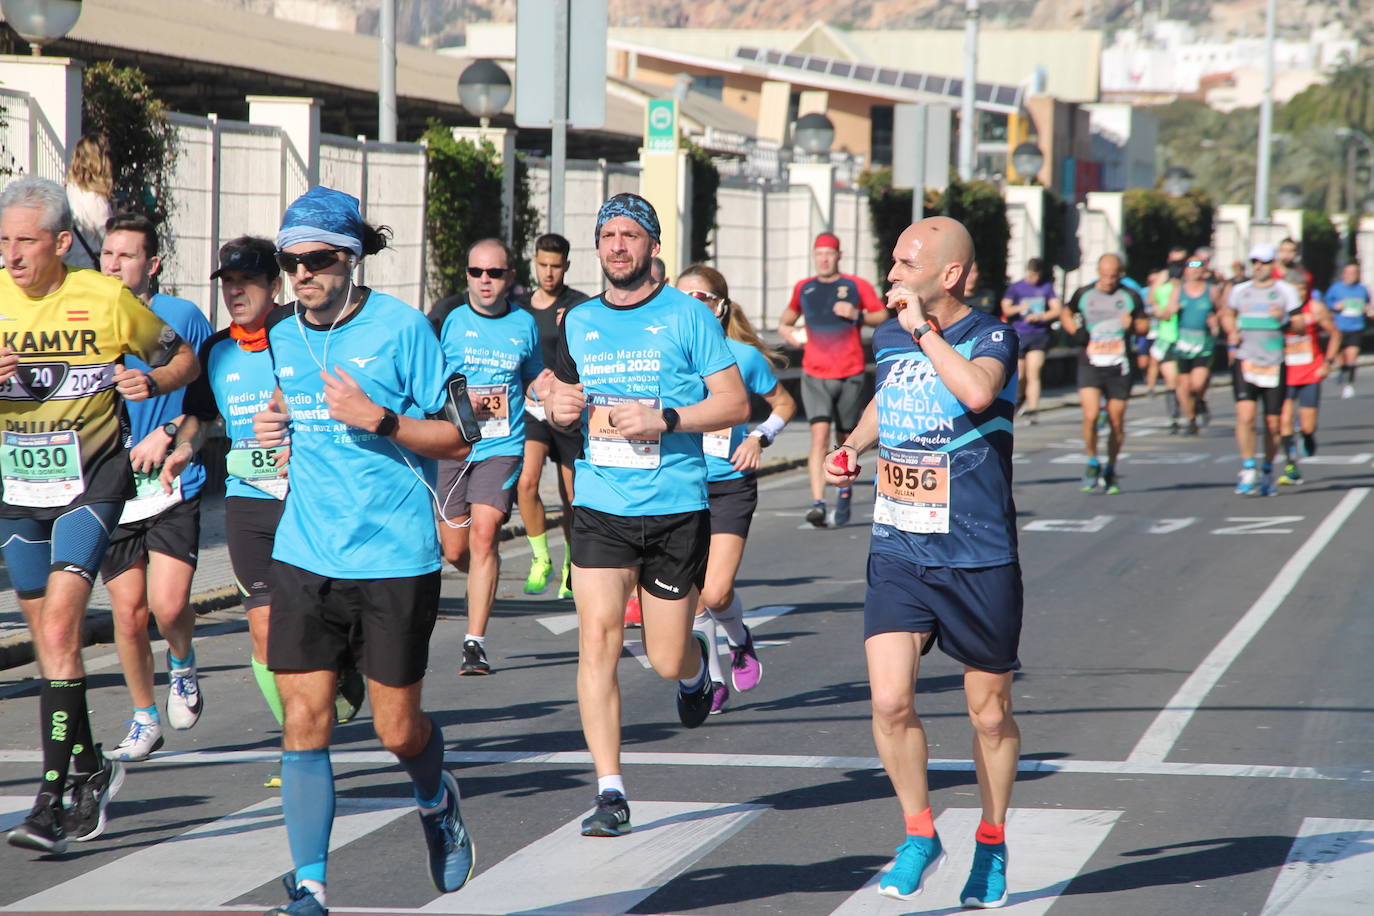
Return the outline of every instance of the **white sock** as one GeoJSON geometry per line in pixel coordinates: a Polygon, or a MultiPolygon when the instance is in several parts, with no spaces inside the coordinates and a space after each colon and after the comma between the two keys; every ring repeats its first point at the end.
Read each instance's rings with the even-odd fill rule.
{"type": "Polygon", "coordinates": [[[326,896],[325,885],[317,881],[307,879],[299,882],[297,886],[306,888],[316,899],[322,908],[326,906],[326,896]]]}
{"type": "MultiPolygon", "coordinates": [[[[701,689],[703,683],[708,675],[707,665],[701,663],[697,672],[690,678],[679,680],[680,688],[684,693],[691,693],[701,689]]],[[[690,643],[689,649],[699,655],[698,642],[695,637],[689,637],[690,643]]]]}
{"type": "Polygon", "coordinates": [[[609,791],[614,791],[627,798],[622,774],[614,774],[607,776],[598,778],[598,794],[603,794],[609,791]]]}
{"type": "Polygon", "coordinates": [[[467,632],[464,637],[464,642],[471,641],[476,641],[481,648],[485,649],[486,636],[478,636],[467,632]]]}
{"type": "Polygon", "coordinates": [[[732,647],[738,647],[745,644],[748,638],[747,630],[743,621],[743,607],[738,592],[735,592],[730,604],[722,610],[710,610],[710,614],[725,633],[727,640],[732,647]]]}
{"type": "Polygon", "coordinates": [[[709,677],[713,683],[724,683],[724,678],[720,665],[716,627],[716,622],[710,613],[703,611],[694,620],[693,629],[705,637],[710,648],[707,656],[709,677]]]}

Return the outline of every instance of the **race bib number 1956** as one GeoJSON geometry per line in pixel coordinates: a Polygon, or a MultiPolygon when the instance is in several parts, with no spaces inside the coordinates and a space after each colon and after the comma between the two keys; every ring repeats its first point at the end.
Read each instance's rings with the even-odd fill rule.
{"type": "Polygon", "coordinates": [[[949,533],[950,494],[949,453],[879,447],[877,490],[873,517],[875,523],[889,525],[911,533],[949,533]]]}

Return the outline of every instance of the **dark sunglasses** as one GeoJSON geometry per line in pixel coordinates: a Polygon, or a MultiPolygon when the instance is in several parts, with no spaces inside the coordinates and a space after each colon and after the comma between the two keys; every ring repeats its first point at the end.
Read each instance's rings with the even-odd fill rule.
{"type": "Polygon", "coordinates": [[[326,269],[338,261],[337,254],[350,252],[348,248],[337,248],[321,249],[298,254],[294,254],[283,251],[277,251],[275,255],[276,262],[283,272],[294,275],[298,266],[304,266],[308,271],[315,273],[326,269]]]}
{"type": "Polygon", "coordinates": [[[1272,264],[1274,259],[1265,260],[1255,259],[1251,259],[1252,264],[1272,264]]]}
{"type": "Polygon", "coordinates": [[[1206,262],[1201,260],[1191,260],[1187,262],[1187,267],[1194,268],[1198,268],[1206,266],[1206,262]]]}
{"type": "Polygon", "coordinates": [[[509,270],[509,268],[486,268],[474,267],[468,266],[466,270],[469,277],[475,279],[479,279],[485,274],[488,278],[495,279],[501,279],[509,270]]]}

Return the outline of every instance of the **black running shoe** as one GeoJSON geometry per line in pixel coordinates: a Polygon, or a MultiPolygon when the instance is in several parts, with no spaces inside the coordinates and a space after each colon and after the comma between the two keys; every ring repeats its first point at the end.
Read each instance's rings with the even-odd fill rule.
{"type": "Polygon", "coordinates": [[[73,774],[69,781],[73,790],[73,804],[65,810],[64,829],[71,841],[80,842],[95,839],[103,833],[107,822],[106,807],[121,788],[125,777],[125,766],[120,761],[105,759],[97,745],[96,752],[103,764],[102,768],[92,775],[73,774]]]}
{"type": "Polygon", "coordinates": [[[680,684],[677,693],[677,709],[681,723],[688,729],[699,727],[710,714],[713,698],[713,691],[710,677],[706,675],[709,651],[705,638],[694,630],[693,635],[700,652],[703,677],[701,687],[691,692],[684,691],[680,684]]]}
{"type": "Polygon", "coordinates": [[[351,721],[358,713],[363,703],[366,693],[366,686],[363,676],[355,666],[350,665],[339,672],[337,681],[335,703],[336,721],[341,724],[351,721]]]}
{"type": "Polygon", "coordinates": [[[62,854],[67,850],[68,840],[64,825],[64,813],[58,800],[45,793],[41,793],[30,813],[21,824],[10,830],[7,835],[7,842],[11,845],[53,854],[62,854]]]}
{"type": "Polygon", "coordinates": [[[1317,441],[1314,434],[1303,433],[1301,434],[1303,445],[1303,449],[1304,457],[1311,457],[1317,455],[1317,441]]]}
{"type": "Polygon", "coordinates": [[[826,517],[827,511],[824,501],[816,501],[808,511],[805,516],[805,520],[813,526],[819,528],[826,527],[826,517]]]}
{"type": "Polygon", "coordinates": [[[468,640],[463,645],[464,659],[460,667],[459,674],[463,676],[477,676],[490,674],[491,670],[483,646],[474,640],[468,640]]]}
{"type": "Polygon", "coordinates": [[[632,828],[630,810],[627,800],[620,792],[612,790],[599,794],[596,798],[596,810],[581,823],[581,835],[591,837],[616,837],[630,832],[632,828]]]}

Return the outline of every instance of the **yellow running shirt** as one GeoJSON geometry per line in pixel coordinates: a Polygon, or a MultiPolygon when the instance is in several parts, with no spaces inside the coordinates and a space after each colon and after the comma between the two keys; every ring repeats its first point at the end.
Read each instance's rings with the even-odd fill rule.
{"type": "Polygon", "coordinates": [[[7,270],[0,269],[0,347],[8,347],[21,357],[17,374],[0,384],[0,517],[53,518],[76,505],[125,499],[132,495],[132,475],[126,452],[124,407],[114,387],[114,374],[123,355],[134,354],[152,366],[160,365],[179,343],[178,335],[117,280],[90,270],[69,270],[61,287],[45,297],[31,298],[15,285],[7,270]]]}

